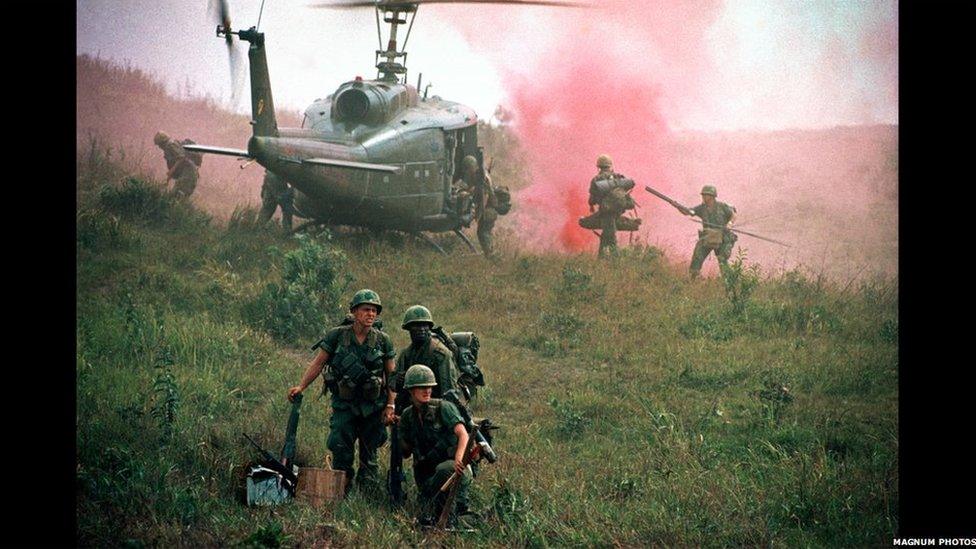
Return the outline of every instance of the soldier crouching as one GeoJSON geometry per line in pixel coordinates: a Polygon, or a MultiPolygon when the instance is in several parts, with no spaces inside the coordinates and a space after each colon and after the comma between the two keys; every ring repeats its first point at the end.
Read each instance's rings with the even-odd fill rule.
{"type": "Polygon", "coordinates": [[[464,458],[469,436],[465,423],[456,406],[448,401],[431,398],[432,390],[437,385],[433,370],[423,365],[416,364],[410,367],[405,374],[404,387],[410,394],[411,404],[399,419],[399,440],[404,456],[412,455],[414,476],[419,492],[419,523],[424,526],[433,526],[441,514],[447,501],[446,494],[440,491],[441,486],[456,472],[460,476],[460,483],[451,511],[451,524],[456,518],[458,508],[466,509],[468,489],[473,475],[464,458]]]}

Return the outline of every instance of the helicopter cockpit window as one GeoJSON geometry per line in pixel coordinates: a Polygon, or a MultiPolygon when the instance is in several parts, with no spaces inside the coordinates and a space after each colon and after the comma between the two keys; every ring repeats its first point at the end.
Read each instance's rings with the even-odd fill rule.
{"type": "Polygon", "coordinates": [[[349,89],[339,95],[337,99],[336,106],[339,116],[344,119],[355,120],[360,120],[364,119],[369,109],[369,100],[367,96],[363,91],[356,89],[349,89]]]}

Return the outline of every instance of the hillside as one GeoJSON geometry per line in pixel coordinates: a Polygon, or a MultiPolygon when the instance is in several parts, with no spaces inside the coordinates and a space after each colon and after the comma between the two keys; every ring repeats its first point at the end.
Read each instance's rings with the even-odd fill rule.
{"type": "MultiPolygon", "coordinates": [[[[697,192],[706,181],[718,185],[721,199],[738,207],[743,229],[790,243],[790,249],[745,236],[739,242],[751,259],[773,273],[799,268],[814,276],[824,275],[844,283],[851,279],[892,278],[898,274],[898,128],[890,125],[770,132],[681,132],[667,137],[665,170],[674,199],[688,203],[698,200],[697,192]]],[[[229,114],[207,99],[172,98],[153,75],[86,56],[77,57],[77,143],[80,151],[88,150],[92,139],[118,156],[124,150],[123,166],[159,177],[163,175],[162,155],[150,142],[160,128],[177,137],[189,136],[199,143],[241,148],[250,134],[247,116],[229,114]]],[[[519,140],[516,127],[481,124],[479,141],[494,161],[493,180],[516,191],[513,213],[498,221],[498,232],[534,251],[596,251],[596,237],[575,225],[577,217],[585,214],[585,194],[590,172],[578,182],[569,182],[578,199],[565,205],[566,188],[551,189],[557,199],[533,200],[541,189],[533,189],[531,158],[547,153],[519,140]],[[558,240],[565,226],[572,234],[572,246],[558,240]]],[[[235,158],[207,156],[193,202],[225,222],[238,205],[258,205],[264,169],[254,163],[242,172],[235,158]]],[[[662,202],[640,189],[646,184],[661,185],[654,181],[640,181],[636,196],[645,225],[635,241],[667,250],[673,259],[688,262],[696,236],[695,227],[662,202]]],[[[282,126],[300,126],[300,114],[281,112],[278,118],[282,126]]],[[[619,171],[631,175],[639,166],[618,166],[619,171]]],[[[708,261],[704,273],[718,274],[713,261],[708,261]]],[[[631,242],[631,236],[622,234],[621,243],[631,242]]],[[[613,152],[615,143],[606,143],[606,150],[613,152]]]]}
{"type": "MultiPolygon", "coordinates": [[[[507,239],[498,265],[459,252],[445,257],[393,236],[373,240],[359,234],[285,239],[253,226],[253,209],[221,224],[196,207],[179,204],[150,177],[97,158],[79,164],[77,232],[77,541],[84,546],[401,546],[437,542],[452,546],[870,546],[888,543],[898,528],[898,291],[892,283],[860,282],[842,287],[794,273],[763,280],[746,264],[737,264],[728,287],[717,279],[692,282],[654,248],[630,248],[618,262],[599,262],[590,254],[525,254],[507,239]],[[423,302],[449,330],[474,330],[482,340],[480,361],[488,383],[474,404],[474,413],[503,426],[495,438],[501,461],[483,467],[472,493],[473,506],[483,514],[482,526],[473,534],[432,538],[410,526],[412,506],[396,514],[359,493],[324,514],[302,505],[250,510],[239,501],[240,466],[256,457],[239,434],[246,431],[269,449],[279,447],[288,410],[285,391],[300,378],[316,335],[336,320],[354,289],[370,287],[382,295],[387,329],[398,348],[408,343],[398,321],[408,305],[423,302]]],[[[321,465],[326,451],[328,405],[315,397],[318,382],[307,393],[299,431],[299,464],[321,465]]]]}

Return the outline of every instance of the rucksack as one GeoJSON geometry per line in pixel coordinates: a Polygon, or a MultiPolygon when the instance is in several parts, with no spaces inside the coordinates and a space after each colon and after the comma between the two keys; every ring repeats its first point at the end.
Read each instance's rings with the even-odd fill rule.
{"type": "MultiPolygon", "coordinates": [[[[188,151],[184,149],[185,155],[199,168],[202,164],[203,157],[201,153],[188,151]]],[[[180,143],[182,145],[195,144],[195,142],[188,138],[181,140],[180,143]]]]}
{"type": "Polygon", "coordinates": [[[473,332],[454,332],[448,335],[441,326],[437,326],[432,329],[432,334],[450,350],[460,373],[459,384],[463,386],[472,397],[476,392],[476,387],[485,385],[484,376],[477,364],[477,358],[481,343],[473,332]]]}

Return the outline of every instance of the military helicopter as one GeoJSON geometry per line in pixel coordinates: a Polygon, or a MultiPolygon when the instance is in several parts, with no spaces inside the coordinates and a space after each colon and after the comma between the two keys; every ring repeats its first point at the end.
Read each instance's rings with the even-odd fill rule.
{"type": "Polygon", "coordinates": [[[477,184],[485,184],[484,152],[477,142],[477,113],[470,107],[435,96],[420,95],[420,77],[416,87],[407,84],[406,43],[420,4],[449,3],[503,4],[580,7],[578,3],[544,0],[361,0],[321,2],[308,7],[348,9],[373,7],[376,11],[377,31],[382,45],[380,19],[389,26],[387,48],[375,50],[376,79],[364,81],[360,76],[339,86],[331,95],[315,100],[306,110],[301,128],[280,128],[277,124],[266,55],[265,36],[254,27],[232,31],[227,4],[223,0],[216,35],[227,41],[233,66],[232,36],[248,43],[253,134],[244,150],[202,145],[185,145],[191,151],[238,157],[265,166],[270,176],[286,180],[295,190],[295,214],[310,221],[303,224],[346,225],[411,233],[443,251],[425,232],[455,232],[474,252],[474,247],[460,229],[470,225],[470,216],[455,210],[451,183],[459,177],[463,158],[470,154],[478,160],[477,184]],[[398,49],[398,31],[410,18],[403,47],[398,49]]]}

